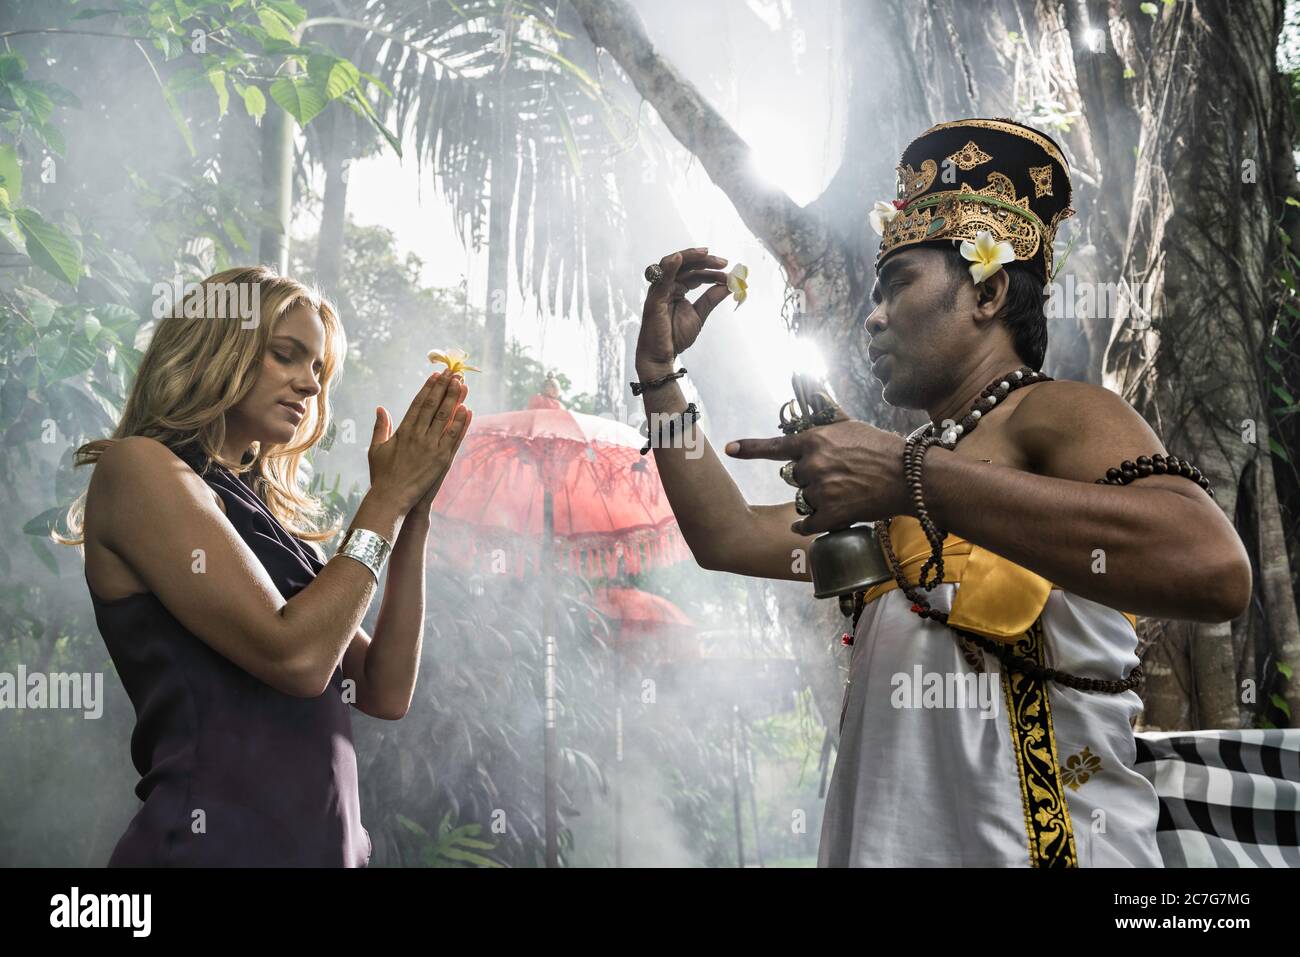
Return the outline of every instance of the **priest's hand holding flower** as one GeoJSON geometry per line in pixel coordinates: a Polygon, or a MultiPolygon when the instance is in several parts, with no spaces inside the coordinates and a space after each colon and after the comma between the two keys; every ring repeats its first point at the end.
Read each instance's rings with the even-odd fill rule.
{"type": "Polygon", "coordinates": [[[662,275],[650,285],[645,301],[636,354],[636,373],[643,382],[674,371],[675,359],[693,344],[712,310],[730,295],[735,295],[739,305],[747,295],[747,268],[738,263],[729,274],[721,270],[729,264],[725,258],[709,254],[707,246],[682,250],[664,257],[658,262],[662,275]],[[710,287],[692,303],[686,297],[686,293],[702,285],[710,287]]]}

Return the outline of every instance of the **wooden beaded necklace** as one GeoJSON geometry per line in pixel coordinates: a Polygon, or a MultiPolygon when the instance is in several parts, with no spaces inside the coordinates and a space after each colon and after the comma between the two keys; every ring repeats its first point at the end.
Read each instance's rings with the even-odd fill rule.
{"type": "MultiPolygon", "coordinates": [[[[1010,645],[948,624],[948,613],[931,607],[922,590],[931,591],[943,578],[942,548],[946,533],[937,528],[925,508],[920,493],[920,471],[925,451],[934,444],[952,451],[960,439],[972,433],[984,415],[993,409],[1013,391],[1038,382],[1051,381],[1051,377],[1026,366],[989,383],[972,405],[971,409],[960,422],[937,435],[933,423],[928,423],[909,436],[904,455],[904,468],[919,522],[931,546],[931,555],[922,567],[917,586],[908,581],[894,552],[889,532],[891,519],[882,519],[876,526],[885,555],[899,587],[912,602],[911,610],[920,616],[947,625],[957,637],[994,655],[1008,670],[1023,673],[1036,680],[1050,680],[1078,690],[1111,694],[1118,694],[1140,687],[1144,679],[1140,664],[1124,680],[1105,680],[1072,675],[1015,654],[1010,645]],[[930,569],[935,572],[928,582],[926,576],[930,569]]],[[[853,623],[854,634],[864,606],[861,592],[855,595],[853,623]]]]}

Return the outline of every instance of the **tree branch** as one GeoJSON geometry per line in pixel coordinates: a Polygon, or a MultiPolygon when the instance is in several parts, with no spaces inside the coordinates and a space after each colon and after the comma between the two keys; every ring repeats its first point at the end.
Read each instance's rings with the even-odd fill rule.
{"type": "Polygon", "coordinates": [[[808,250],[807,232],[824,233],[820,220],[790,199],[788,195],[762,181],[754,171],[752,149],[686,79],[656,51],[637,12],[624,0],[570,0],[593,43],[609,52],[626,73],[640,94],[653,106],[677,140],[698,159],[714,183],[727,195],[748,227],[771,249],[788,271],[799,271],[802,250],[808,250]]]}

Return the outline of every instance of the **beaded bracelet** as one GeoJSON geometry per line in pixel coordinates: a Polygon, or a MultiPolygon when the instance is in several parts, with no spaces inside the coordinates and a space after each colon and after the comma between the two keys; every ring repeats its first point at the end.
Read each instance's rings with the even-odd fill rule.
{"type": "MultiPolygon", "coordinates": [[[[690,416],[690,421],[692,425],[701,415],[694,403],[690,403],[682,412],[667,417],[668,433],[668,438],[671,443],[673,436],[674,426],[684,430],[686,416],[690,416]]],[[[646,445],[639,451],[642,456],[648,454],[652,447],[653,437],[648,435],[646,445]]]]}
{"type": "Polygon", "coordinates": [[[646,383],[642,383],[634,381],[630,383],[633,395],[637,396],[648,390],[665,384],[670,381],[677,379],[683,376],[687,373],[687,369],[683,368],[675,372],[653,380],[646,383]]]}
{"type": "Polygon", "coordinates": [[[928,591],[942,581],[944,571],[942,549],[947,534],[939,530],[929,515],[923,499],[922,482],[922,466],[925,454],[932,445],[942,445],[941,439],[933,435],[912,434],[907,440],[904,451],[904,473],[918,521],[931,547],[931,555],[922,567],[920,574],[920,585],[928,591]],[[934,577],[927,582],[927,573],[934,568],[934,577]]]}
{"type": "Polygon", "coordinates": [[[1157,453],[1150,456],[1139,456],[1136,461],[1124,460],[1119,467],[1108,469],[1104,478],[1096,480],[1096,484],[1126,485],[1139,478],[1147,477],[1154,474],[1167,474],[1185,477],[1194,481],[1213,498],[1215,494],[1208,480],[1199,469],[1187,461],[1174,456],[1167,456],[1157,453]]]}

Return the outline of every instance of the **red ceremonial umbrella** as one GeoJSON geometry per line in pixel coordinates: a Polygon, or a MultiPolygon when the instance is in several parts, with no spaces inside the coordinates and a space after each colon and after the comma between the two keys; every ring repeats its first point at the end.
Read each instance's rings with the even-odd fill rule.
{"type": "Polygon", "coordinates": [[[639,647],[654,642],[655,649],[645,649],[646,654],[664,660],[675,660],[700,657],[693,623],[677,606],[663,597],[630,587],[607,587],[596,589],[593,594],[593,603],[597,610],[612,623],[613,637],[619,650],[630,649],[634,643],[639,647]]]}
{"type": "Polygon", "coordinates": [[[617,575],[620,555],[628,573],[689,559],[690,553],[679,531],[651,457],[638,454],[644,440],[636,429],[611,419],[569,411],[553,398],[539,394],[531,399],[527,410],[476,417],[432,507],[441,518],[450,548],[440,550],[444,557],[485,567],[504,556],[505,567],[490,570],[518,575],[539,570],[548,492],[551,500],[558,565],[591,578],[617,575]]]}
{"type": "MultiPolygon", "coordinates": [[[[613,420],[569,411],[557,400],[558,388],[548,380],[548,395],[533,396],[527,410],[475,418],[434,502],[433,511],[441,518],[439,557],[496,572],[548,574],[558,564],[591,578],[617,575],[620,557],[629,573],[691,557],[681,537],[652,460],[639,454],[642,438],[635,429],[613,420]]],[[[543,602],[545,685],[544,719],[546,866],[558,866],[558,756],[555,663],[558,652],[551,603],[543,602]]]]}

